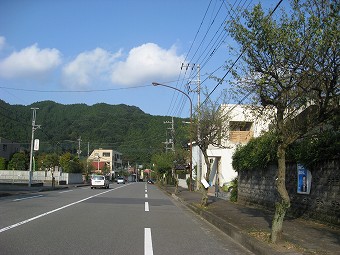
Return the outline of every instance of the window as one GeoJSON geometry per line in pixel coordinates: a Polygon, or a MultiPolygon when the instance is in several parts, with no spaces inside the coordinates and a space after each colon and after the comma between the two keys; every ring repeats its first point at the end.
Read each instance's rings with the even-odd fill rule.
{"type": "Polygon", "coordinates": [[[233,121],[230,121],[229,126],[230,124],[230,131],[250,131],[252,128],[252,124],[254,123],[250,122],[233,121]]]}
{"type": "Polygon", "coordinates": [[[110,152],[103,152],[103,157],[110,157],[110,152]]]}

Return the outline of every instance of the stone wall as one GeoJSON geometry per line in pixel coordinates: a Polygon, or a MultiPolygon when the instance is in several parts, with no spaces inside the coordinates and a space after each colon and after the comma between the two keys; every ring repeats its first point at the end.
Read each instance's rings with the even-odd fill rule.
{"type": "MultiPolygon", "coordinates": [[[[310,194],[301,194],[297,193],[297,168],[296,164],[288,163],[286,171],[286,184],[287,190],[291,199],[291,207],[288,212],[288,215],[296,217],[310,218],[333,224],[340,225],[340,177],[339,160],[335,160],[321,163],[312,169],[310,169],[312,176],[311,187],[310,194]]],[[[278,197],[275,185],[277,168],[274,165],[265,170],[253,171],[243,171],[239,172],[238,191],[238,202],[244,204],[259,206],[273,211],[275,207],[275,202],[278,197]]]]}

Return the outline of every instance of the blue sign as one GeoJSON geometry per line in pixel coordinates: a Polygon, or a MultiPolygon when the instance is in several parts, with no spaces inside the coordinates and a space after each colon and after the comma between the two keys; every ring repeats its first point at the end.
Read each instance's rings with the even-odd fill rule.
{"type": "Polygon", "coordinates": [[[308,194],[310,193],[311,183],[311,176],[312,178],[310,171],[306,169],[303,165],[299,164],[297,166],[298,181],[297,179],[297,193],[304,194],[308,194]]]}

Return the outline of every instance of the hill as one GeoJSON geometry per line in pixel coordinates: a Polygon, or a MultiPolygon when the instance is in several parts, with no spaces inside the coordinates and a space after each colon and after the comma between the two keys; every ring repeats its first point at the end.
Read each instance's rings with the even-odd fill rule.
{"type": "MultiPolygon", "coordinates": [[[[41,125],[41,129],[35,130],[35,138],[40,139],[40,151],[61,153],[67,151],[76,152],[78,148],[78,140],[81,136],[81,146],[82,156],[87,156],[89,144],[89,152],[96,148],[109,148],[123,153],[123,158],[124,162],[136,163],[140,164],[150,162],[151,155],[158,152],[164,151],[164,145],[163,143],[166,139],[166,131],[170,124],[164,124],[165,121],[171,121],[170,116],[155,116],[147,114],[137,107],[122,104],[118,105],[112,105],[101,103],[90,106],[83,104],[64,105],[49,101],[37,102],[28,106],[18,105],[11,105],[0,99],[0,136],[22,144],[25,148],[29,149],[31,139],[32,121],[32,112],[31,108],[38,108],[36,118],[36,125],[41,125]]],[[[182,124],[182,119],[175,118],[175,128],[179,136],[176,137],[178,146],[186,142],[186,132],[183,128],[182,124]]]]}

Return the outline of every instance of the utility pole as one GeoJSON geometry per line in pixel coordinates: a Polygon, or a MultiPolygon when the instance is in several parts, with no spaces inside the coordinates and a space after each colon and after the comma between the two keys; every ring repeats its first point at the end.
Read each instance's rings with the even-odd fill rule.
{"type": "Polygon", "coordinates": [[[41,127],[41,125],[37,125],[35,124],[36,118],[36,110],[40,109],[38,108],[31,108],[32,111],[33,109],[32,124],[32,131],[31,144],[30,157],[29,174],[29,179],[28,186],[31,187],[32,183],[32,172],[33,160],[33,156],[34,138],[34,134],[35,130],[41,127]]]}
{"type": "Polygon", "coordinates": [[[81,151],[80,147],[81,149],[81,141],[82,141],[80,136],[78,140],[77,138],[78,142],[78,148],[77,152],[78,156],[78,159],[80,159],[80,155],[82,151],[81,151]]]}
{"type": "Polygon", "coordinates": [[[166,137],[166,142],[164,142],[165,146],[166,152],[169,150],[173,151],[173,152],[175,151],[174,140],[175,132],[174,123],[174,119],[172,116],[172,120],[171,122],[167,121],[164,122],[164,124],[171,124],[171,128],[166,128],[169,130],[170,130],[171,135],[171,139],[168,139],[168,137],[166,137]],[[169,144],[171,144],[171,148],[168,147],[169,144]]]}
{"type": "MultiPolygon", "coordinates": [[[[195,81],[191,81],[188,85],[192,82],[196,84],[198,86],[194,89],[191,89],[189,85],[188,91],[197,93],[197,106],[198,112],[197,116],[198,120],[197,121],[198,124],[197,137],[200,142],[200,98],[201,87],[200,82],[201,84],[200,77],[200,66],[198,63],[197,68],[197,80],[195,81]]],[[[202,154],[200,149],[197,145],[198,148],[197,149],[198,156],[197,154],[197,170],[196,176],[197,174],[196,181],[196,189],[199,190],[200,184],[200,182],[202,178],[202,163],[201,165],[202,158],[202,154]]],[[[194,63],[193,67],[193,69],[195,65],[194,63]]]]}
{"type": "Polygon", "coordinates": [[[89,143],[88,141],[87,148],[87,156],[86,163],[86,167],[87,177],[89,173],[89,163],[88,165],[89,161],[89,143]]]}

